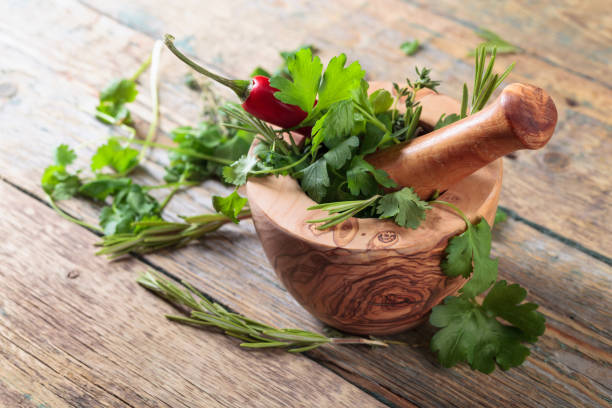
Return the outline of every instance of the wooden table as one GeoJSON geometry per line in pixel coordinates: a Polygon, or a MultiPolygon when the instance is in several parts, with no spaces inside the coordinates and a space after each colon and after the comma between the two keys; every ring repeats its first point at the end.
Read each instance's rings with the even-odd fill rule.
{"type": "MultiPolygon", "coordinates": [[[[611,237],[612,75],[612,26],[607,2],[498,2],[480,5],[449,1],[281,1],[169,2],[137,0],[77,1],[0,1],[0,208],[0,406],[5,407],[231,407],[510,406],[611,406],[611,237]],[[442,92],[458,97],[462,82],[471,82],[472,62],[465,54],[480,42],[473,29],[481,25],[523,48],[521,54],[499,56],[500,66],[518,62],[510,80],[534,83],[546,89],[555,100],[560,115],[557,131],[547,148],[537,152],[521,152],[505,159],[505,174],[501,205],[511,217],[494,231],[494,254],[499,257],[501,277],[524,285],[547,317],[547,330],[522,367],[486,376],[461,365],[452,369],[441,368],[427,346],[434,329],[427,325],[396,337],[412,346],[376,350],[363,347],[324,347],[301,356],[278,351],[250,352],[240,349],[232,338],[167,322],[163,317],[172,307],[139,287],[134,278],[149,267],[176,279],[185,279],[221,303],[249,316],[284,327],[322,330],[322,325],[301,309],[280,285],[265,258],[250,221],[182,250],[112,262],[93,255],[97,235],[60,218],[51,210],[38,181],[57,144],[80,145],[78,165],[85,167],[93,150],[111,131],[90,115],[100,89],[112,78],[131,73],[150,51],[154,40],[166,32],[174,33],[184,49],[210,62],[212,67],[237,77],[246,77],[257,62],[273,69],[280,61],[277,53],[308,42],[318,46],[324,59],[343,51],[361,62],[371,79],[403,80],[418,65],[432,67],[434,78],[443,80],[442,92]],[[403,55],[398,44],[417,37],[424,47],[414,58],[403,55]]],[[[199,112],[198,96],[183,86],[184,66],[166,53],[162,66],[160,141],[174,126],[195,123],[199,112]]],[[[210,195],[228,190],[213,180],[176,197],[165,214],[195,215],[210,210],[210,195]]],[[[166,153],[155,152],[137,180],[152,184],[162,177],[166,153]]],[[[67,212],[95,222],[100,207],[76,199],[61,203],[67,212]]],[[[150,116],[149,89],[145,86],[132,110],[142,128],[150,116]]]]}

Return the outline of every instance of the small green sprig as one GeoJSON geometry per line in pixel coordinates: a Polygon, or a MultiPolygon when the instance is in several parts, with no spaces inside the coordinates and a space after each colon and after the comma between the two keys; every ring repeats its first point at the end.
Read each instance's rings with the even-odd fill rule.
{"type": "MultiPolygon", "coordinates": [[[[500,54],[511,54],[520,52],[521,50],[507,41],[503,39],[497,34],[487,29],[483,28],[479,28],[474,32],[485,41],[479,45],[480,47],[484,47],[487,53],[492,53],[494,49],[500,54]]],[[[475,56],[478,50],[473,50],[468,53],[469,56],[475,56]]]]}
{"type": "Polygon", "coordinates": [[[169,320],[198,327],[211,327],[219,329],[225,334],[242,340],[241,347],[254,349],[275,348],[281,348],[293,353],[305,352],[327,344],[336,344],[340,345],[357,344],[382,347],[387,347],[388,343],[383,340],[354,337],[332,338],[314,332],[297,329],[279,329],[233,312],[229,311],[217,303],[211,301],[186,282],[181,282],[185,288],[180,288],[152,271],[147,271],[140,276],[137,281],[140,285],[176,305],[187,309],[189,317],[173,315],[165,315],[169,320]]]}

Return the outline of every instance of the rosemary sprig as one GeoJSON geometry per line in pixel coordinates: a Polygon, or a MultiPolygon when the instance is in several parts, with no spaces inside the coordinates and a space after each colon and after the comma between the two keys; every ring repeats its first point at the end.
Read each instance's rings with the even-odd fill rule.
{"type": "Polygon", "coordinates": [[[308,210],[324,210],[328,212],[329,216],[324,218],[305,221],[308,223],[325,223],[317,227],[317,229],[322,230],[332,227],[346,220],[367,208],[374,205],[381,196],[380,195],[376,195],[368,199],[362,200],[334,202],[321,204],[309,207],[308,210]]]}
{"type": "Polygon", "coordinates": [[[200,327],[206,326],[221,329],[225,334],[242,340],[241,347],[258,349],[267,348],[283,348],[290,352],[296,353],[308,351],[326,344],[361,344],[373,346],[388,347],[387,342],[377,339],[371,339],[355,337],[331,338],[318,333],[296,329],[279,329],[227,310],[216,302],[212,302],[183,280],[182,285],[186,288],[180,288],[153,271],[149,270],[143,273],[136,281],[143,287],[174,304],[188,309],[189,317],[172,315],[166,315],[167,319],[180,323],[200,327]]]}
{"type": "MultiPolygon", "coordinates": [[[[133,223],[136,232],[105,236],[95,245],[103,247],[95,255],[107,255],[111,260],[130,253],[148,253],[171,247],[182,247],[192,241],[200,238],[206,234],[217,230],[223,225],[233,222],[232,218],[220,213],[214,213],[182,218],[184,222],[172,222],[161,220],[144,220],[133,223]]],[[[244,219],[252,217],[249,209],[245,208],[237,215],[237,219],[244,219]]]]}

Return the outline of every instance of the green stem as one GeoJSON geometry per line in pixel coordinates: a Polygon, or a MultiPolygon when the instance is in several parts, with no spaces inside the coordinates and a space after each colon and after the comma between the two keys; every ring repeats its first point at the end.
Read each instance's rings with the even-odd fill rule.
{"type": "Polygon", "coordinates": [[[366,110],[359,105],[358,104],[354,104],[355,107],[365,116],[377,127],[382,130],[388,134],[390,132],[389,131],[385,125],[379,119],[374,116],[370,115],[366,110]]]}
{"type": "Polygon", "coordinates": [[[198,185],[199,183],[200,182],[178,181],[180,182],[169,183],[161,185],[145,186],[143,186],[143,190],[147,191],[156,189],[160,189],[180,187],[187,186],[187,187],[192,186],[198,185]]]}
{"type": "MultiPolygon", "coordinates": [[[[187,149],[183,149],[176,147],[153,142],[147,144],[151,147],[159,148],[171,151],[189,156],[203,159],[221,164],[229,165],[233,163],[234,161],[227,159],[220,158],[213,156],[208,155],[191,150],[187,149]]],[[[117,137],[118,139],[127,141],[131,144],[143,144],[147,142],[139,139],[131,139],[123,137],[117,137]]]]}
{"type": "Polygon", "coordinates": [[[150,82],[151,88],[152,112],[152,117],[145,141],[139,155],[139,162],[143,161],[146,155],[146,152],[156,133],[159,119],[159,102],[158,87],[159,65],[162,47],[164,45],[159,41],[155,41],[154,48],[152,54],[152,65],[150,82]]]}
{"type": "Polygon", "coordinates": [[[273,174],[281,172],[292,168],[296,166],[305,161],[309,156],[310,155],[306,154],[299,160],[283,167],[275,169],[269,170],[265,170],[253,171],[249,173],[255,175],[262,174],[273,174]]]}
{"type": "Polygon", "coordinates": [[[48,196],[49,200],[52,207],[60,216],[69,221],[99,233],[103,233],[103,231],[100,227],[92,225],[80,220],[73,217],[64,212],[56,203],[54,199],[49,195],[48,196]]]}
{"type": "Polygon", "coordinates": [[[196,71],[214,80],[219,83],[232,89],[241,100],[245,100],[248,98],[250,81],[242,80],[233,80],[220,76],[209,71],[186,56],[176,48],[173,42],[176,39],[171,35],[167,33],[164,37],[164,42],[173,54],[186,64],[196,71]]]}
{"type": "Polygon", "coordinates": [[[461,216],[465,222],[468,227],[472,225],[470,221],[464,213],[455,205],[451,203],[445,201],[439,200],[434,200],[429,202],[431,203],[429,204],[439,204],[447,206],[457,212],[457,214],[461,216]]]}
{"type": "Polygon", "coordinates": [[[133,82],[137,81],[141,74],[145,72],[151,64],[152,60],[152,55],[149,55],[149,56],[139,67],[132,77],[130,77],[130,80],[135,81],[133,82]]]}

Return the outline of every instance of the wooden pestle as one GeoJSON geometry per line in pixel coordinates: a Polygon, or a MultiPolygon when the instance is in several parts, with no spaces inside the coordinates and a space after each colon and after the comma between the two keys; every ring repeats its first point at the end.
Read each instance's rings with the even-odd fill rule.
{"type": "Polygon", "coordinates": [[[540,88],[525,84],[515,83],[504,88],[501,94],[491,105],[479,112],[452,124],[411,141],[408,145],[401,144],[367,156],[366,160],[377,168],[385,170],[398,185],[412,187],[421,198],[426,199],[437,190],[441,192],[460,180],[500,157],[520,149],[538,149],[544,146],[553,134],[557,119],[557,112],[554,103],[548,94],[540,88]]]}

